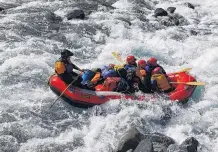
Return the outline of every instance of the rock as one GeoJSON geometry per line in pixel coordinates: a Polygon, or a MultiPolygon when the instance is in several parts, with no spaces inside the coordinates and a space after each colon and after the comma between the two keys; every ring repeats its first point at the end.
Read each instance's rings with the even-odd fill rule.
{"type": "Polygon", "coordinates": [[[154,14],[155,17],[160,16],[167,16],[168,15],[167,11],[166,11],[162,8],[157,8],[154,13],[154,14]]]}
{"type": "Polygon", "coordinates": [[[166,125],[170,120],[172,116],[172,109],[171,111],[170,107],[166,106],[165,107],[164,106],[162,110],[164,114],[164,115],[161,116],[161,121],[160,119],[161,125],[166,125]]]}
{"type": "Polygon", "coordinates": [[[0,6],[0,11],[4,11],[5,9],[1,7],[0,6]]]}
{"type": "Polygon", "coordinates": [[[66,16],[68,20],[75,19],[84,19],[85,18],[85,14],[83,10],[79,9],[78,10],[74,10],[66,15],[66,16]]]}
{"type": "Polygon", "coordinates": [[[153,141],[153,146],[154,152],[167,152],[167,147],[165,145],[154,142],[153,141]]]}
{"type": "Polygon", "coordinates": [[[179,148],[177,144],[172,144],[167,148],[167,152],[178,152],[179,150],[179,148]]]}
{"type": "Polygon", "coordinates": [[[190,30],[190,34],[193,35],[197,35],[198,33],[198,32],[194,30],[190,30]]]}
{"type": "Polygon", "coordinates": [[[126,152],[126,151],[131,149],[134,150],[135,150],[135,149],[138,145],[142,139],[142,134],[135,128],[133,128],[131,129],[125,133],[121,139],[121,141],[119,145],[118,150],[117,152],[126,152]]]}
{"type": "Polygon", "coordinates": [[[175,7],[168,7],[167,10],[169,13],[174,13],[176,9],[175,7]]]}
{"type": "Polygon", "coordinates": [[[169,152],[197,152],[197,148],[199,143],[195,138],[191,137],[192,138],[188,138],[180,145],[179,146],[175,144],[170,145],[167,150],[169,152]]]}
{"type": "Polygon", "coordinates": [[[146,139],[150,139],[152,142],[156,142],[162,144],[167,147],[170,145],[175,143],[175,141],[171,138],[160,133],[154,133],[152,134],[148,134],[144,135],[145,140],[146,139]]]}
{"type": "Polygon", "coordinates": [[[195,8],[191,3],[187,2],[188,3],[185,3],[186,6],[192,9],[196,9],[195,8]]]}
{"type": "Polygon", "coordinates": [[[179,147],[181,150],[185,150],[185,152],[197,152],[197,148],[199,144],[199,142],[193,137],[189,137],[191,138],[187,138],[179,147]]]}
{"type": "Polygon", "coordinates": [[[174,16],[170,16],[169,19],[171,23],[171,25],[176,25],[177,27],[180,23],[180,22],[178,18],[174,16]]]}
{"type": "Polygon", "coordinates": [[[45,14],[45,18],[50,22],[54,23],[58,23],[62,21],[62,18],[58,16],[57,16],[52,12],[49,11],[45,14]]]}
{"type": "Polygon", "coordinates": [[[134,151],[135,152],[154,152],[153,147],[153,146],[152,142],[148,139],[145,139],[141,141],[138,145],[134,151]]]}

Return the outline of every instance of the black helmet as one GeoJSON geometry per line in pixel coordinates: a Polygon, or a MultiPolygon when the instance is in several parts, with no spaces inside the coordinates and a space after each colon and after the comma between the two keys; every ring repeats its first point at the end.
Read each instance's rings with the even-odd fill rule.
{"type": "Polygon", "coordinates": [[[61,57],[64,58],[68,58],[66,57],[72,56],[75,54],[70,51],[66,49],[64,49],[61,53],[61,57]]]}

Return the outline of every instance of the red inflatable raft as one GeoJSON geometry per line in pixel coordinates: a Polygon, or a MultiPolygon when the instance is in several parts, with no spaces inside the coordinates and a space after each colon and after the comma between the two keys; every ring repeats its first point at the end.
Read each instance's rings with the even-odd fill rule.
{"type": "MultiPolygon", "coordinates": [[[[147,101],[152,98],[160,98],[160,96],[170,100],[175,101],[182,102],[187,101],[194,91],[196,87],[197,86],[191,85],[186,85],[185,82],[196,82],[195,78],[185,72],[181,72],[179,73],[174,73],[168,74],[169,79],[173,82],[178,82],[178,84],[174,83],[175,90],[169,93],[156,95],[158,94],[157,93],[153,94],[145,94],[137,96],[138,95],[123,94],[123,93],[108,91],[93,91],[71,86],[64,93],[61,97],[63,100],[75,106],[80,107],[88,107],[105,103],[112,99],[121,99],[121,98],[138,100],[143,101],[147,101]]],[[[68,86],[56,75],[52,75],[49,79],[49,85],[52,91],[59,96],[66,88],[68,86]]]]}

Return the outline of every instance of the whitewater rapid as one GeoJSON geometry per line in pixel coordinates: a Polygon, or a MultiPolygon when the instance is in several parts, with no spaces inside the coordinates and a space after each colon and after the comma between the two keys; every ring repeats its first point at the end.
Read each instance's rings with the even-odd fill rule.
{"type": "Polygon", "coordinates": [[[192,136],[198,140],[200,144],[198,151],[218,152],[218,144],[218,61],[218,2],[214,0],[189,0],[195,7],[195,9],[188,8],[185,4],[186,0],[106,0],[99,2],[92,0],[83,0],[79,1],[67,0],[63,1],[59,0],[9,0],[0,0],[0,6],[6,10],[0,12],[0,151],[17,152],[41,152],[52,151],[95,152],[116,151],[122,134],[135,125],[142,132],[159,132],[171,137],[179,144],[187,138],[192,136]],[[198,87],[194,93],[192,98],[185,107],[158,99],[154,102],[149,101],[144,103],[133,101],[124,101],[114,100],[103,105],[87,109],[81,109],[73,107],[60,100],[50,110],[49,108],[57,96],[48,88],[47,79],[54,71],[54,64],[63,48],[68,48],[76,54],[71,60],[81,68],[95,68],[111,63],[119,63],[110,53],[114,51],[119,52],[123,59],[129,54],[133,54],[139,59],[147,59],[154,55],[167,72],[175,72],[187,67],[193,68],[190,72],[198,80],[206,83],[206,87],[198,87]],[[185,18],[184,23],[178,26],[165,26],[160,24],[152,15],[155,9],[161,7],[165,9],[170,6],[176,7],[176,12],[185,18]],[[67,20],[65,15],[74,8],[80,8],[84,10],[87,16],[84,20],[67,20]],[[163,113],[161,108],[169,104],[173,113],[171,120],[163,127],[159,121],[163,113]],[[63,20],[52,18],[52,12],[63,20]]]}

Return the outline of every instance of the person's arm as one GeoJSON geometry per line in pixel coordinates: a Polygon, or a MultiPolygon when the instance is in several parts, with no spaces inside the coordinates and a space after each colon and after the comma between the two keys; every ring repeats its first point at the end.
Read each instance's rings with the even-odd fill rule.
{"type": "Polygon", "coordinates": [[[153,79],[151,81],[151,87],[153,91],[154,89],[154,92],[157,88],[157,81],[153,79]]]}
{"type": "Polygon", "coordinates": [[[72,63],[73,69],[75,69],[79,71],[84,72],[84,70],[79,68],[79,67],[72,63]]]}
{"type": "Polygon", "coordinates": [[[166,72],[162,66],[158,65],[161,69],[163,74],[167,75],[166,74],[166,72]]]}

